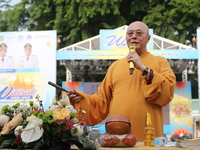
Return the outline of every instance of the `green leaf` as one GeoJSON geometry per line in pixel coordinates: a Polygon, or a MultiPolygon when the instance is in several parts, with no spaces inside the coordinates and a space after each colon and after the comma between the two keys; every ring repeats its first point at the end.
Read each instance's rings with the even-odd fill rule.
{"type": "Polygon", "coordinates": [[[0,148],[4,148],[8,147],[12,148],[14,144],[14,139],[10,138],[11,139],[4,139],[4,140],[0,142],[0,148]]]}

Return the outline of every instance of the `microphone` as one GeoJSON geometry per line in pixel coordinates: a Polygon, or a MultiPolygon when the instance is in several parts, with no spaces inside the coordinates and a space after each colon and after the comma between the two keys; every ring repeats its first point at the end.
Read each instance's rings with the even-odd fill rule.
{"type": "MultiPolygon", "coordinates": [[[[134,68],[134,63],[133,62],[129,62],[129,65],[130,75],[133,74],[134,68]]],[[[129,51],[135,51],[135,44],[134,43],[130,43],[129,47],[129,51]]]]}
{"type": "Polygon", "coordinates": [[[67,93],[68,93],[70,92],[60,86],[51,82],[52,81],[48,81],[48,84],[54,86],[54,87],[66,92],[67,93]]]}

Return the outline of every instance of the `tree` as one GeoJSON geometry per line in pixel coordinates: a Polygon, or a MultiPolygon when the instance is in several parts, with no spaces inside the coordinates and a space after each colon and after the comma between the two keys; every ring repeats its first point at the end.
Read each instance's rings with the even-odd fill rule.
{"type": "Polygon", "coordinates": [[[126,22],[122,21],[118,24],[114,23],[115,18],[119,15],[119,11],[118,7],[119,3],[117,0],[112,1],[108,1],[96,0],[98,1],[85,0],[79,1],[81,0],[43,0],[45,1],[37,0],[25,0],[12,7],[6,11],[2,12],[0,15],[0,31],[11,31],[22,30],[26,29],[30,31],[37,30],[57,30],[58,34],[60,34],[67,38],[67,45],[74,43],[95,35],[98,34],[99,28],[113,28],[113,24],[117,26],[123,25],[126,22]],[[108,15],[107,18],[102,17],[110,14],[116,16],[108,22],[108,15]],[[112,24],[109,23],[112,22],[112,24]]]}
{"type": "Polygon", "coordinates": [[[151,0],[151,3],[149,3],[149,7],[148,14],[143,19],[143,21],[147,23],[150,27],[154,29],[154,33],[161,36],[184,44],[186,39],[192,40],[192,34],[196,33],[196,30],[199,25],[200,27],[200,21],[199,23],[200,16],[199,12],[200,8],[199,9],[200,1],[198,0],[161,0],[157,1],[151,0]]]}
{"type": "Polygon", "coordinates": [[[23,0],[19,3],[11,7],[7,3],[11,0],[2,0],[5,2],[0,4],[0,8],[7,6],[8,10],[1,13],[0,16],[0,31],[20,31],[25,29],[30,31],[37,30],[57,30],[58,34],[63,36],[63,41],[61,47],[66,46],[99,34],[99,29],[111,29],[119,27],[137,20],[143,21],[149,25],[149,27],[154,29],[154,33],[163,37],[179,42],[184,43],[186,39],[191,39],[191,35],[196,32],[196,28],[200,25],[198,21],[200,17],[199,10],[200,0],[150,0],[146,1],[142,0],[74,0],[23,0]]]}
{"type": "MultiPolygon", "coordinates": [[[[62,36],[62,42],[60,47],[64,47],[99,34],[99,29],[113,29],[130,23],[137,20],[147,23],[149,27],[154,29],[155,34],[184,44],[186,39],[191,39],[193,33],[196,33],[196,29],[200,24],[199,20],[200,16],[199,10],[200,2],[199,0],[23,0],[19,3],[13,6],[8,5],[10,0],[1,0],[5,3],[0,3],[0,8],[6,6],[7,10],[0,13],[0,31],[21,31],[25,29],[29,31],[42,30],[57,30],[57,34],[62,36]]],[[[57,76],[64,77],[66,76],[62,73],[58,72],[57,76]]]]}

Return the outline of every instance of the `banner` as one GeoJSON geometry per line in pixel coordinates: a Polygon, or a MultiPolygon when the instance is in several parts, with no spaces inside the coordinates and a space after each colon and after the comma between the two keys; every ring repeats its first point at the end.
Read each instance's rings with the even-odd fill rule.
{"type": "MultiPolygon", "coordinates": [[[[119,30],[107,29],[103,29],[101,30],[100,31],[100,50],[117,50],[122,49],[122,50],[127,48],[126,39],[126,30],[119,30]]],[[[147,49],[153,49],[153,29],[149,29],[149,35],[152,37],[147,45],[147,49]]]]}
{"type": "MultiPolygon", "coordinates": [[[[74,90],[80,91],[89,95],[92,95],[98,91],[98,87],[100,83],[101,82],[62,82],[62,87],[67,90],[70,91],[72,89],[76,89],[74,90]]],[[[101,133],[105,133],[106,132],[105,129],[105,120],[107,119],[104,120],[100,123],[97,125],[91,126],[87,126],[88,128],[97,127],[98,127],[101,133]]],[[[62,91],[62,98],[68,98],[67,94],[65,94],[67,93],[62,91]]]]}
{"type": "MultiPolygon", "coordinates": [[[[193,118],[192,113],[192,109],[191,88],[191,82],[177,82],[176,85],[174,97],[173,99],[167,106],[163,107],[164,123],[164,134],[165,134],[170,137],[171,135],[176,134],[180,135],[180,136],[184,134],[191,134],[192,132],[192,120],[193,118]]],[[[62,82],[62,87],[67,90],[69,90],[74,89],[90,95],[92,95],[97,92],[98,92],[98,87],[100,83],[101,82],[62,82]]],[[[101,132],[105,132],[105,120],[103,120],[100,124],[96,125],[96,126],[100,128],[101,132]]],[[[63,95],[66,99],[67,97],[66,93],[64,93],[63,91],[63,95]]]]}
{"type": "Polygon", "coordinates": [[[35,96],[39,95],[40,99],[44,101],[43,102],[44,107],[48,107],[50,105],[53,98],[55,94],[55,89],[48,85],[48,81],[56,82],[56,40],[57,38],[56,31],[29,31],[27,32],[0,32],[0,105],[2,105],[19,102],[23,102],[25,103],[31,100],[35,101],[35,96]]]}
{"type": "Polygon", "coordinates": [[[176,82],[175,92],[173,100],[170,103],[170,112],[169,110],[170,118],[170,125],[167,125],[169,126],[165,128],[165,134],[167,135],[171,135],[176,134],[181,137],[182,135],[187,134],[192,134],[193,128],[192,106],[191,89],[191,82],[187,81],[189,82],[176,82]]]}
{"type": "MultiPolygon", "coordinates": [[[[98,59],[115,60],[120,59],[124,57],[128,54],[129,50],[127,49],[122,49],[120,50],[97,50],[85,51],[81,50],[69,51],[57,51],[56,54],[56,59],[59,60],[69,60],[86,59],[90,60],[93,59],[94,60],[98,59]]],[[[199,54],[198,50],[148,50],[150,53],[156,56],[161,56],[166,58],[167,59],[197,59],[199,58],[199,54]]]]}
{"type": "MultiPolygon", "coordinates": [[[[67,90],[70,91],[72,89],[74,89],[85,93],[89,95],[92,95],[98,91],[98,87],[101,82],[62,82],[62,87],[67,90]]],[[[66,95],[66,92],[61,93],[65,95],[66,95]]]]}

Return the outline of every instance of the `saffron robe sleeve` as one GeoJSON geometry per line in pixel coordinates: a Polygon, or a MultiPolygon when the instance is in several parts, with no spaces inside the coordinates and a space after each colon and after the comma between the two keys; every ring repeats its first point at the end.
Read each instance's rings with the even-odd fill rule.
{"type": "Polygon", "coordinates": [[[163,117],[162,106],[166,106],[172,99],[174,94],[174,90],[176,79],[174,74],[167,60],[163,57],[153,55],[148,52],[143,53],[140,57],[144,65],[153,70],[154,76],[151,84],[147,85],[146,82],[144,75],[143,77],[141,71],[135,68],[133,73],[134,74],[130,75],[129,68],[129,64],[126,57],[116,61],[110,66],[106,75],[104,79],[101,83],[98,88],[98,92],[92,95],[88,95],[84,93],[77,91],[78,95],[82,96],[82,100],[77,104],[72,104],[75,108],[85,110],[86,112],[84,119],[85,119],[87,125],[94,125],[99,123],[103,120],[109,115],[120,114],[126,116],[129,120],[131,124],[131,133],[136,135],[138,141],[144,141],[144,130],[146,123],[146,113],[149,112],[150,113],[153,125],[156,131],[155,136],[163,136],[163,117]]]}

